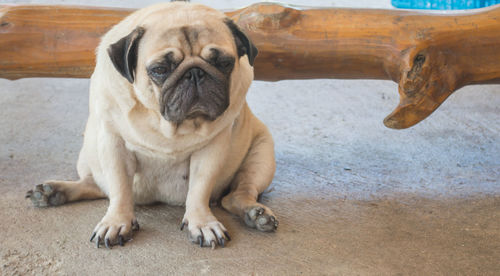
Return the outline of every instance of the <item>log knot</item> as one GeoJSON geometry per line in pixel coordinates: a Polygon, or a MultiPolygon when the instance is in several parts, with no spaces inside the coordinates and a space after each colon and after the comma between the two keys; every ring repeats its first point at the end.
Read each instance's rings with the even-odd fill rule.
{"type": "Polygon", "coordinates": [[[407,77],[409,79],[415,79],[416,76],[421,72],[423,64],[425,63],[426,58],[424,54],[423,53],[418,53],[414,59],[412,69],[408,72],[407,77]]]}
{"type": "Polygon", "coordinates": [[[415,92],[421,89],[422,85],[428,80],[427,71],[423,71],[424,65],[427,58],[425,52],[419,52],[414,58],[410,69],[407,71],[406,76],[403,76],[402,89],[406,95],[410,97],[415,95],[415,92]]]}
{"type": "Polygon", "coordinates": [[[268,31],[272,30],[276,31],[283,30],[297,23],[301,17],[301,12],[296,9],[282,5],[270,3],[266,4],[254,4],[247,8],[241,13],[239,15],[238,23],[245,26],[250,25],[249,28],[263,29],[268,31]]]}

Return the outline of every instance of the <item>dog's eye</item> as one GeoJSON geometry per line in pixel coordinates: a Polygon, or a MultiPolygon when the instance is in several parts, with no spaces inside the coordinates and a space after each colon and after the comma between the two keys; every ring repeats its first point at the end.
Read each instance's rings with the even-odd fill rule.
{"type": "Polygon", "coordinates": [[[224,73],[228,73],[231,72],[234,66],[235,59],[231,57],[219,57],[216,62],[215,65],[220,71],[224,73]]]}
{"type": "Polygon", "coordinates": [[[211,52],[209,57],[207,60],[208,62],[219,70],[224,73],[228,73],[232,71],[235,62],[235,58],[230,56],[224,55],[220,50],[213,48],[210,49],[211,52]]]}
{"type": "Polygon", "coordinates": [[[168,71],[168,68],[163,66],[158,66],[156,67],[155,67],[150,70],[152,74],[159,76],[165,75],[168,71]]]}
{"type": "Polygon", "coordinates": [[[166,64],[163,63],[159,64],[153,65],[147,69],[147,72],[150,77],[155,83],[160,84],[164,82],[165,80],[175,68],[175,64],[166,64]]]}
{"type": "Polygon", "coordinates": [[[221,68],[227,69],[233,65],[233,62],[229,61],[221,61],[223,62],[219,62],[221,63],[219,64],[221,68]]]}

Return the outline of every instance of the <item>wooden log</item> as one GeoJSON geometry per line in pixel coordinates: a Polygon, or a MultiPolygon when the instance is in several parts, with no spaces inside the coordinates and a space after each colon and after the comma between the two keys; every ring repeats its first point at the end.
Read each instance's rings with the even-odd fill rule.
{"type": "Polygon", "coordinates": [[[132,10],[99,8],[78,6],[9,5],[0,7],[0,77],[13,80],[21,78],[34,77],[55,77],[88,78],[93,71],[95,64],[95,50],[102,35],[110,28],[132,12],[132,10]]]}
{"type": "MultiPolygon", "coordinates": [[[[426,118],[450,95],[459,88],[469,84],[500,83],[500,5],[478,10],[447,15],[398,10],[294,8],[270,3],[262,3],[226,13],[241,27],[245,30],[261,51],[255,62],[255,75],[258,80],[312,79],[325,78],[360,79],[382,79],[393,80],[399,84],[400,104],[384,121],[385,125],[392,128],[407,128],[426,118]]],[[[10,79],[29,77],[89,77],[94,67],[94,50],[102,34],[133,10],[66,6],[0,6],[0,77],[10,79]]]]}

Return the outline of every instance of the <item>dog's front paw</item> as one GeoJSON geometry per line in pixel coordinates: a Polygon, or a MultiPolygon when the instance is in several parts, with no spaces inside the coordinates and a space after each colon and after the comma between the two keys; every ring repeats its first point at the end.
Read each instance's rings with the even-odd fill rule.
{"type": "Polygon", "coordinates": [[[250,207],[245,210],[244,221],[249,227],[256,228],[261,231],[267,232],[276,230],[278,226],[278,221],[274,215],[269,209],[262,205],[257,205],[250,207]]]}
{"type": "Polygon", "coordinates": [[[183,230],[185,226],[187,226],[188,232],[188,239],[192,242],[197,244],[201,247],[210,247],[213,249],[218,245],[222,247],[225,247],[226,242],[231,240],[229,235],[226,229],[212,214],[204,216],[202,215],[190,215],[186,214],[181,225],[181,230],[183,230]]]}
{"type": "Polygon", "coordinates": [[[36,185],[33,189],[28,191],[25,196],[25,198],[30,198],[32,202],[35,207],[44,207],[61,205],[66,202],[66,197],[64,193],[58,190],[50,184],[46,183],[47,184],[40,184],[36,185]]]}
{"type": "Polygon", "coordinates": [[[100,244],[104,244],[107,248],[111,249],[112,245],[120,244],[123,247],[124,243],[130,240],[134,231],[139,230],[139,225],[136,218],[133,214],[106,214],[103,218],[97,225],[94,230],[90,239],[91,243],[95,238],[96,246],[98,249],[100,244]]]}

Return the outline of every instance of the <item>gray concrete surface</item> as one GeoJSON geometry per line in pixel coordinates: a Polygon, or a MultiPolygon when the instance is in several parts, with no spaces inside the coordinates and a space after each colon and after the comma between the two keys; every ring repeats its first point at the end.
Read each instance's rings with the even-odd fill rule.
{"type": "MultiPolygon", "coordinates": [[[[91,232],[106,210],[107,200],[79,202],[55,208],[35,209],[23,198],[25,191],[43,180],[55,178],[72,179],[76,177],[75,167],[88,107],[88,80],[60,79],[27,79],[16,81],[0,80],[0,275],[110,274],[123,275],[195,275],[204,274],[251,275],[499,275],[500,264],[500,86],[474,86],[463,88],[450,97],[439,110],[422,123],[410,129],[397,131],[384,128],[382,120],[398,102],[397,85],[388,81],[336,80],[254,82],[248,97],[251,108],[269,127],[275,138],[278,168],[271,191],[261,199],[274,210],[280,220],[280,227],[276,233],[267,234],[246,228],[240,220],[215,207],[215,214],[230,231],[233,239],[226,248],[213,250],[199,248],[189,243],[184,233],[177,230],[183,214],[183,208],[161,205],[137,207],[137,216],[142,228],[127,246],[97,250],[88,240],[91,232]]],[[[324,6],[344,6],[389,7],[388,2],[366,1],[351,2],[345,1],[289,1],[296,4],[324,6]]],[[[138,7],[155,1],[29,1],[41,3],[82,3],[93,5],[138,7]]],[[[198,1],[219,8],[243,6],[251,1],[198,1]]]]}

